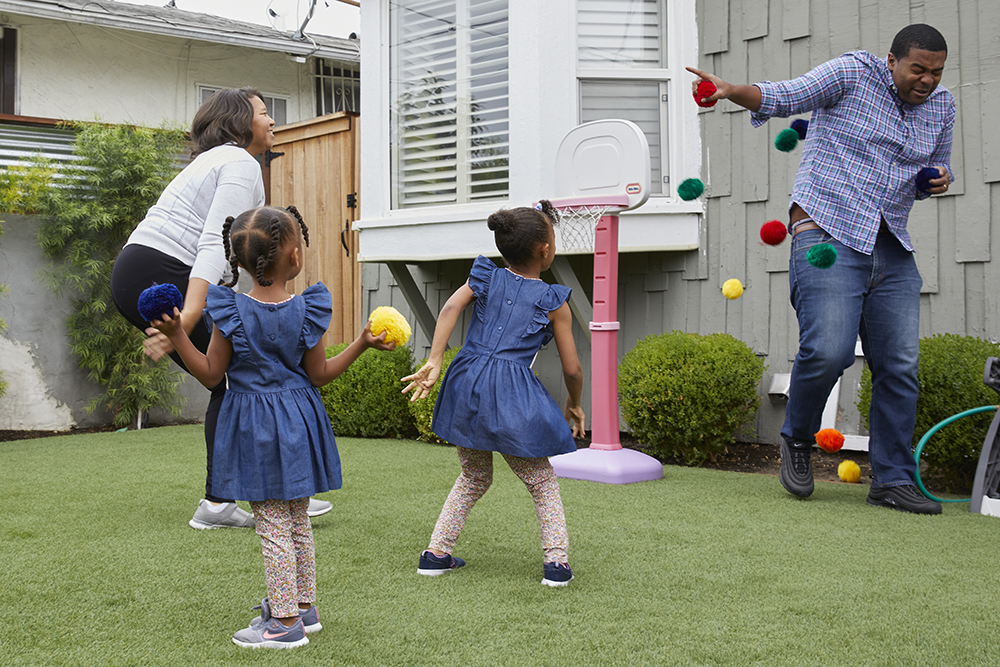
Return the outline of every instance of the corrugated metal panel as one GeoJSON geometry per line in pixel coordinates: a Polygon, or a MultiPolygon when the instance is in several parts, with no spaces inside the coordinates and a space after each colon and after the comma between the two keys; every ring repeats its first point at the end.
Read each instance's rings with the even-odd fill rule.
{"type": "Polygon", "coordinates": [[[79,161],[80,157],[73,155],[73,147],[75,136],[73,130],[65,128],[0,123],[0,167],[8,168],[14,165],[28,163],[42,158],[56,164],[58,173],[60,165],[79,161]]]}

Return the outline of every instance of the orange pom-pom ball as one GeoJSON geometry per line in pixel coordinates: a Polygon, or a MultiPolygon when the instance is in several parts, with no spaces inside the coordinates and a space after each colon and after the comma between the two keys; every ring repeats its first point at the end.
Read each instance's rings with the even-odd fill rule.
{"type": "Polygon", "coordinates": [[[860,479],[860,468],[858,464],[851,460],[843,460],[838,467],[838,475],[842,481],[850,483],[857,483],[860,479]]]}
{"type": "Polygon", "coordinates": [[[845,441],[844,437],[837,429],[823,429],[815,434],[816,443],[820,448],[829,453],[835,453],[841,449],[845,441]]]}
{"type": "Polygon", "coordinates": [[[760,230],[760,236],[763,242],[769,245],[776,246],[783,242],[787,234],[787,228],[785,224],[778,220],[771,220],[763,225],[760,230]]]}

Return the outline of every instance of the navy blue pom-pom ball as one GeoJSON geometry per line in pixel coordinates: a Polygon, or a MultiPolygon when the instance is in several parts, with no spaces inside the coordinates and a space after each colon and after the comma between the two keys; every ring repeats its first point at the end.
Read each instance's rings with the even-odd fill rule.
{"type": "Polygon", "coordinates": [[[809,121],[804,119],[797,119],[791,123],[790,127],[795,130],[798,134],[800,140],[805,140],[807,133],[808,129],[809,121]]]}
{"type": "Polygon", "coordinates": [[[155,319],[160,319],[163,314],[173,315],[175,307],[179,309],[183,308],[183,296],[176,286],[172,284],[156,284],[142,291],[138,300],[138,309],[141,316],[147,321],[151,321],[155,319]]]}
{"type": "Polygon", "coordinates": [[[929,181],[932,179],[936,179],[941,176],[937,167],[924,167],[916,174],[916,186],[919,191],[926,193],[928,193],[932,187],[929,181]]]}

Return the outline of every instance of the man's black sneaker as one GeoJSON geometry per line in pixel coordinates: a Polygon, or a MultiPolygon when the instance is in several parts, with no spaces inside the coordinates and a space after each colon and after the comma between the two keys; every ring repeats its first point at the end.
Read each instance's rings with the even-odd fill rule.
{"type": "Polygon", "coordinates": [[[888,507],[901,511],[919,514],[939,514],[943,511],[941,504],[927,498],[916,489],[915,485],[903,485],[887,487],[871,487],[867,500],[867,504],[874,506],[888,507]]]}
{"type": "Polygon", "coordinates": [[[783,439],[780,446],[781,460],[779,478],[782,485],[791,494],[804,498],[810,496],[814,489],[814,482],[811,464],[811,444],[794,442],[790,444],[783,439]]]}

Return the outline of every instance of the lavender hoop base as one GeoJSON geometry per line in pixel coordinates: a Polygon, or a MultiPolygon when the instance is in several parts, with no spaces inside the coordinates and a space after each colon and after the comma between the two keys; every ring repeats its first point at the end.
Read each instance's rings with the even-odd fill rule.
{"type": "Polygon", "coordinates": [[[653,457],[631,449],[601,450],[587,448],[549,458],[558,478],[575,479],[613,484],[623,484],[661,479],[663,475],[663,465],[653,457]]]}

